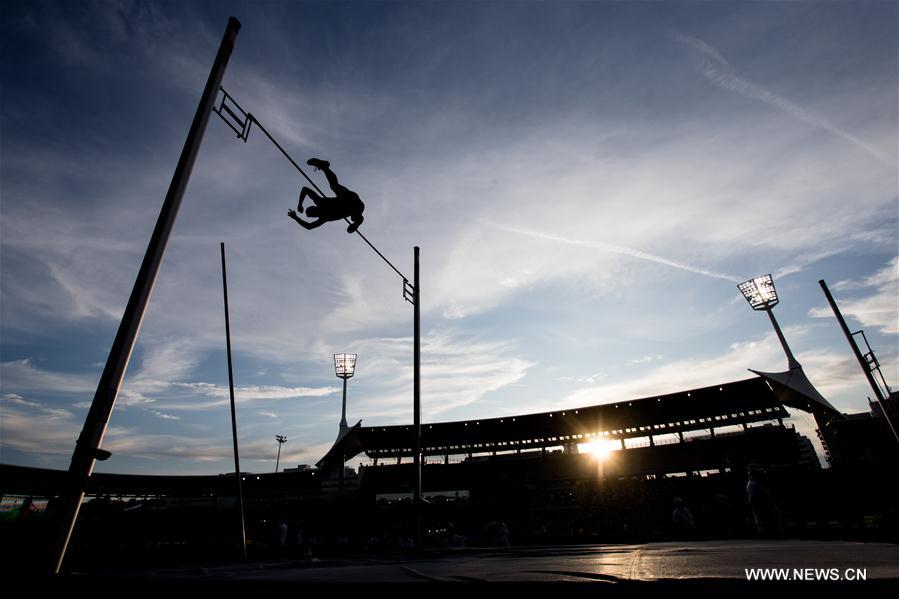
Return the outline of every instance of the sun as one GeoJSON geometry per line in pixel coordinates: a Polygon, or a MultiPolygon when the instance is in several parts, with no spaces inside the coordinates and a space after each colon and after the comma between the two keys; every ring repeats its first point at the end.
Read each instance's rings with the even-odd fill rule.
{"type": "Polygon", "coordinates": [[[580,444],[578,449],[582,453],[591,453],[597,461],[604,461],[608,459],[613,452],[619,449],[619,443],[606,439],[598,439],[588,443],[580,444]]]}

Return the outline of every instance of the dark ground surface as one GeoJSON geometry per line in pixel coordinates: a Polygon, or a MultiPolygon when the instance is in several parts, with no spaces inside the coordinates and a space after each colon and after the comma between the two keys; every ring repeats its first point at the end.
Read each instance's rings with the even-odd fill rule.
{"type": "Polygon", "coordinates": [[[160,568],[118,568],[87,573],[70,573],[46,584],[73,591],[128,587],[153,593],[170,588],[186,592],[214,589],[228,594],[305,592],[326,593],[345,584],[367,589],[381,587],[387,596],[418,595],[434,596],[499,595],[524,589],[578,593],[615,592],[698,594],[792,592],[836,593],[845,596],[899,592],[899,544],[786,540],[758,540],[673,542],[632,545],[600,545],[441,550],[389,555],[345,555],[340,557],[295,559],[286,558],[160,568]],[[747,581],[746,568],[790,568],[826,571],[827,580],[747,581]],[[845,580],[846,573],[855,574],[856,569],[865,570],[867,580],[845,580]]]}

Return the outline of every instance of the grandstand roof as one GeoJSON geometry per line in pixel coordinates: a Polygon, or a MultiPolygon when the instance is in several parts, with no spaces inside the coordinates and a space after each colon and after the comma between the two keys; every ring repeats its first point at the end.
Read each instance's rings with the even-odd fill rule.
{"type": "MultiPolygon", "coordinates": [[[[423,423],[422,428],[422,455],[465,454],[547,447],[585,443],[597,438],[614,440],[682,432],[779,419],[789,415],[768,384],[759,377],[664,395],[655,395],[638,399],[548,412],[449,422],[423,423]]],[[[413,455],[413,426],[409,425],[362,427],[360,422],[344,434],[318,463],[320,467],[332,466],[363,452],[369,457],[387,458],[413,455]]]]}
{"type": "Polygon", "coordinates": [[[754,373],[768,381],[779,401],[786,405],[814,414],[823,413],[830,417],[843,418],[842,414],[820,394],[808,379],[800,365],[784,372],[768,373],[749,369],[754,373]]]}

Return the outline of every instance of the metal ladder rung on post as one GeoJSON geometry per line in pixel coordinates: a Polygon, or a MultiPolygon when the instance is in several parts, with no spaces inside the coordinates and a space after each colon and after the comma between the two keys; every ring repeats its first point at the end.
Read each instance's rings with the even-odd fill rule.
{"type": "Polygon", "coordinates": [[[221,103],[212,109],[237,135],[237,137],[246,143],[251,126],[254,119],[252,115],[243,110],[237,102],[223,88],[219,88],[222,93],[221,103]]]}
{"type": "Polygon", "coordinates": [[[414,294],[415,290],[414,286],[408,280],[404,279],[403,282],[403,296],[405,300],[414,305],[414,294]]]}
{"type": "MultiPolygon", "coordinates": [[[[856,336],[860,335],[864,343],[865,347],[868,351],[862,355],[866,367],[872,375],[877,375],[874,380],[878,386],[883,385],[881,391],[886,390],[885,396],[890,396],[892,391],[883,374],[878,360],[863,330],[859,330],[851,334],[854,343],[856,336]]],[[[856,341],[856,345],[862,350],[856,341]]]]}
{"type": "Polygon", "coordinates": [[[876,357],[872,351],[865,354],[864,355],[865,360],[869,366],[870,370],[874,371],[879,369],[880,367],[879,363],[876,357]]]}

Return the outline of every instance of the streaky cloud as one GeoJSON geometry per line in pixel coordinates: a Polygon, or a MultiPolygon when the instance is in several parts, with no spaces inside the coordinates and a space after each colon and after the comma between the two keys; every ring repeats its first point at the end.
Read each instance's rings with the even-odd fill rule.
{"type": "Polygon", "coordinates": [[[45,370],[36,365],[33,360],[27,358],[0,363],[0,387],[5,393],[4,397],[11,396],[17,396],[15,392],[28,391],[39,391],[57,393],[65,393],[80,394],[93,392],[96,388],[96,376],[92,374],[72,373],[67,373],[45,370]]]}
{"type": "Polygon", "coordinates": [[[495,223],[488,221],[481,221],[484,225],[509,233],[586,248],[627,256],[683,270],[711,278],[723,280],[739,284],[743,279],[735,276],[706,269],[686,264],[636,249],[602,242],[588,241],[566,238],[558,235],[495,223]]]}
{"type": "Polygon", "coordinates": [[[764,87],[744,79],[737,72],[716,49],[701,40],[673,30],[668,36],[675,41],[688,46],[702,55],[700,71],[709,81],[722,88],[742,96],[757,100],[774,107],[807,124],[827,131],[848,141],[883,163],[893,167],[895,161],[867,143],[835,125],[826,119],[813,113],[797,104],[775,94],[764,87]]]}
{"type": "MultiPolygon", "coordinates": [[[[874,289],[864,295],[840,300],[842,313],[859,321],[863,326],[877,329],[881,334],[892,335],[899,334],[899,305],[897,305],[897,289],[899,289],[899,256],[894,256],[887,265],[873,274],[860,280],[844,280],[833,285],[834,290],[844,292],[874,289]]],[[[830,307],[814,307],[809,312],[809,316],[816,318],[833,318],[830,307]]]]}

